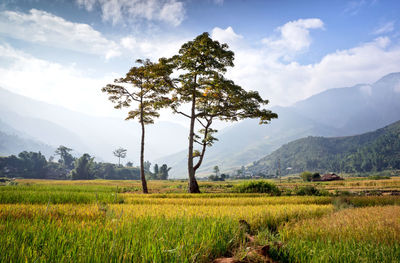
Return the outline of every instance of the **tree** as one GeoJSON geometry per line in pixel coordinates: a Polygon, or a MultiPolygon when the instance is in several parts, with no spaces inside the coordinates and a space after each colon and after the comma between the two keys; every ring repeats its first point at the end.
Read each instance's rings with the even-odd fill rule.
{"type": "Polygon", "coordinates": [[[154,118],[159,117],[157,110],[166,104],[162,96],[168,92],[170,85],[170,81],[169,76],[172,70],[171,66],[167,64],[165,59],[160,59],[158,63],[153,63],[148,60],[136,60],[141,66],[131,68],[125,77],[115,80],[113,84],[106,84],[108,85],[101,90],[109,95],[109,100],[115,104],[114,108],[119,109],[126,107],[130,107],[135,104],[134,109],[128,113],[126,120],[134,119],[138,119],[142,131],[141,142],[140,167],[143,193],[148,193],[147,184],[145,176],[144,161],[145,124],[146,125],[154,123],[154,118]]]}
{"type": "Polygon", "coordinates": [[[128,167],[133,167],[133,162],[129,161],[126,163],[127,168],[128,167]]]}
{"type": "Polygon", "coordinates": [[[168,172],[171,170],[171,167],[169,167],[165,164],[163,164],[160,168],[160,180],[167,180],[169,176],[168,172]]]}
{"type": "Polygon", "coordinates": [[[23,151],[18,156],[21,161],[20,164],[20,175],[26,178],[45,178],[46,174],[47,162],[45,158],[41,153],[23,151]]]}
{"type": "Polygon", "coordinates": [[[55,154],[60,156],[59,162],[63,165],[65,169],[70,170],[74,168],[73,164],[75,160],[75,158],[69,153],[73,150],[70,148],[66,147],[62,145],[61,145],[56,149],[55,154]]]}
{"type": "Polygon", "coordinates": [[[174,80],[171,95],[170,106],[175,113],[180,114],[186,117],[190,120],[188,159],[189,192],[194,193],[200,192],[195,175],[197,169],[201,166],[207,146],[212,146],[217,139],[213,136],[217,131],[211,127],[213,121],[217,119],[225,121],[236,121],[247,118],[260,118],[260,124],[266,124],[273,118],[277,118],[277,114],[265,109],[261,109],[262,106],[268,104],[268,100],[263,100],[257,92],[253,91],[246,91],[224,76],[228,68],[233,66],[234,53],[228,49],[228,45],[214,41],[210,38],[208,33],[203,33],[195,38],[195,39],[184,44],[179,51],[179,55],[175,56],[170,60],[180,75],[174,80]],[[189,104],[190,112],[184,112],[181,106],[185,104],[189,104]],[[196,123],[202,128],[195,134],[195,127],[196,123]],[[194,142],[200,146],[200,150],[194,149],[194,142]],[[195,158],[198,158],[197,164],[193,162],[195,158]]]}
{"type": "Polygon", "coordinates": [[[159,179],[159,169],[158,164],[154,164],[154,179],[159,179]]]}
{"type": "Polygon", "coordinates": [[[312,181],[313,175],[314,174],[309,171],[305,171],[301,173],[300,176],[303,180],[303,181],[307,182],[312,181]]]}
{"type": "Polygon", "coordinates": [[[75,180],[88,180],[93,179],[94,175],[93,166],[93,162],[94,158],[92,158],[89,154],[85,153],[80,158],[75,161],[75,167],[71,172],[71,178],[75,180]]]}
{"type": "Polygon", "coordinates": [[[115,155],[118,159],[118,167],[120,167],[121,166],[120,161],[121,158],[125,158],[127,153],[127,149],[125,149],[121,147],[119,148],[114,151],[113,150],[114,157],[115,155]]]}
{"type": "Polygon", "coordinates": [[[213,171],[214,169],[215,176],[218,177],[220,172],[220,171],[218,166],[214,166],[213,171]]]}

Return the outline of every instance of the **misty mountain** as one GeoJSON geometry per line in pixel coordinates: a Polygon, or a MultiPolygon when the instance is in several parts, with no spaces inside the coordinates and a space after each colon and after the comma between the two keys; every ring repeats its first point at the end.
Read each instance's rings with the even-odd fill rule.
{"type": "MultiPolygon", "coordinates": [[[[272,107],[272,111],[278,113],[279,117],[267,125],[259,125],[257,120],[245,120],[234,125],[217,136],[219,140],[212,147],[207,150],[203,164],[198,171],[199,175],[212,173],[214,165],[218,165],[221,171],[228,172],[259,159],[277,149],[284,144],[297,139],[308,136],[336,136],[353,135],[378,129],[400,119],[400,73],[393,73],[385,76],[373,84],[360,84],[352,87],[332,89],[322,92],[288,107],[272,107]]],[[[172,166],[171,175],[179,177],[185,176],[187,167],[186,150],[157,160],[160,162],[165,162],[172,166]]]]}
{"type": "Polygon", "coordinates": [[[278,159],[281,166],[281,170],[282,174],[295,173],[299,173],[307,170],[311,171],[326,172],[351,172],[363,172],[380,171],[388,169],[400,169],[400,120],[390,125],[372,132],[362,134],[353,136],[325,138],[326,137],[310,137],[299,139],[284,145],[272,153],[247,167],[247,171],[256,174],[275,174],[278,169],[278,159]],[[290,167],[290,170],[285,168],[290,167]]]}
{"type": "MultiPolygon", "coordinates": [[[[115,162],[116,158],[113,156],[112,151],[119,147],[128,148],[127,157],[123,162],[133,161],[136,166],[139,162],[140,142],[141,131],[138,122],[115,118],[89,116],[85,114],[69,110],[65,108],[31,99],[0,88],[0,118],[11,127],[21,132],[29,135],[35,139],[55,147],[62,145],[72,148],[76,152],[82,153],[86,152],[100,160],[115,162]]],[[[154,125],[150,125],[146,126],[146,147],[145,158],[148,160],[153,160],[160,157],[185,148],[187,139],[187,132],[184,127],[178,124],[170,122],[158,122],[154,125]]],[[[112,107],[111,104],[106,106],[112,107]]]]}
{"type": "Polygon", "coordinates": [[[400,73],[393,73],[385,76],[373,84],[359,84],[352,87],[331,89],[315,95],[305,100],[298,102],[292,107],[296,112],[313,120],[319,123],[334,127],[341,130],[342,135],[350,135],[375,130],[394,122],[400,119],[400,73]]]}
{"type": "Polygon", "coordinates": [[[54,155],[55,148],[34,139],[28,135],[20,132],[16,130],[2,121],[0,119],[0,156],[17,155],[23,151],[32,151],[36,152],[40,151],[47,156],[54,155]]]}

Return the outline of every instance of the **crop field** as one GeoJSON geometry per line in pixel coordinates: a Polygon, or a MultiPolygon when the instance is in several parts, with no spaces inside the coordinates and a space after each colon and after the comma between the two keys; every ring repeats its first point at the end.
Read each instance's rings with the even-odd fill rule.
{"type": "MultiPolygon", "coordinates": [[[[265,194],[249,193],[244,194],[231,191],[241,181],[200,183],[203,194],[184,194],[185,181],[172,182],[150,181],[149,186],[153,193],[146,195],[138,193],[139,183],[134,181],[107,181],[101,180],[85,181],[17,180],[17,185],[0,186],[0,262],[211,262],[218,258],[232,258],[233,262],[265,262],[271,258],[276,262],[400,262],[400,197],[395,195],[371,196],[337,196],[333,195],[319,196],[269,196],[265,194]],[[252,252],[263,245],[269,247],[268,255],[259,255],[252,252]]],[[[398,189],[398,180],[391,179],[384,182],[394,182],[391,187],[398,189]]],[[[321,186],[334,188],[335,183],[321,186]]],[[[368,184],[369,179],[358,183],[368,184]]],[[[301,187],[300,182],[291,187],[301,187]]]]}

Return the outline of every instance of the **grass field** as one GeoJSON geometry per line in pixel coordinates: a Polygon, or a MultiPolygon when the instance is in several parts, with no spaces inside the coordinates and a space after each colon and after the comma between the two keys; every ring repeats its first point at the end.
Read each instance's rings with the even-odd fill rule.
{"type": "MultiPolygon", "coordinates": [[[[138,193],[139,181],[75,181],[17,180],[18,185],[0,186],[0,262],[210,262],[219,257],[233,257],[239,262],[262,262],[267,259],[250,257],[249,248],[264,245],[270,245],[269,256],[280,262],[400,262],[400,205],[400,196],[268,196],[264,194],[241,194],[228,191],[241,181],[214,183],[209,182],[200,184],[204,194],[184,194],[186,182],[173,182],[149,181],[149,187],[154,194],[144,195],[138,193]],[[249,225],[245,228],[239,220],[245,220],[249,225]],[[255,241],[249,241],[249,235],[255,237],[255,241]],[[283,245],[275,246],[276,242],[283,245]]],[[[345,187],[374,187],[374,191],[389,187],[399,190],[400,181],[395,178],[383,181],[361,180],[344,181],[344,185],[333,182],[316,185],[322,189],[330,188],[336,191],[345,187]]],[[[283,182],[279,187],[301,187],[309,184],[303,183],[283,182]]]]}

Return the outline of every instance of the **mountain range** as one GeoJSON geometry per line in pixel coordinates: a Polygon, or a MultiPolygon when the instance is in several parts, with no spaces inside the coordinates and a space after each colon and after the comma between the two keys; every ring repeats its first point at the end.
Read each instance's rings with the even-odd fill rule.
{"type": "MultiPolygon", "coordinates": [[[[309,136],[348,136],[376,130],[400,119],[400,73],[392,73],[371,84],[359,84],[354,86],[327,90],[287,107],[271,107],[272,111],[278,113],[279,117],[267,125],[259,125],[257,120],[248,119],[231,125],[217,133],[218,141],[211,147],[207,149],[203,163],[198,172],[199,177],[212,173],[214,165],[218,165],[222,172],[229,172],[252,163],[269,154],[290,141],[309,136]]],[[[40,150],[48,156],[58,145],[64,145],[73,149],[76,156],[86,152],[102,161],[116,162],[116,159],[111,152],[118,147],[128,148],[128,155],[125,161],[133,161],[134,165],[138,165],[140,144],[140,128],[137,122],[114,118],[90,116],[58,106],[31,99],[0,88],[0,130],[1,134],[0,151],[2,155],[14,154],[21,150],[40,150]]],[[[177,178],[186,178],[187,170],[187,143],[188,129],[176,123],[160,121],[146,127],[146,159],[161,164],[172,165],[171,176],[177,178]]]]}
{"type": "MultiPolygon", "coordinates": [[[[126,161],[132,161],[136,166],[139,162],[140,137],[141,133],[139,124],[134,121],[126,121],[116,118],[91,116],[54,105],[31,99],[0,88],[0,120],[4,125],[0,126],[0,132],[11,135],[18,139],[22,138],[21,134],[29,135],[29,138],[25,136],[25,141],[30,139],[29,145],[34,142],[54,148],[63,145],[73,149],[73,154],[78,157],[83,153],[89,153],[99,161],[116,162],[112,152],[119,147],[128,149],[126,161]],[[5,128],[5,124],[13,130],[5,128]]],[[[186,128],[176,123],[159,121],[154,125],[146,126],[146,159],[153,160],[160,157],[185,148],[187,135],[186,128]]],[[[7,147],[0,143],[0,154],[5,155],[14,154],[19,150],[18,146],[13,148],[10,140],[7,147]]],[[[48,147],[35,147],[26,147],[26,150],[36,151],[40,149],[43,153],[48,153],[48,147]]],[[[113,107],[109,104],[104,106],[113,107]]]]}

